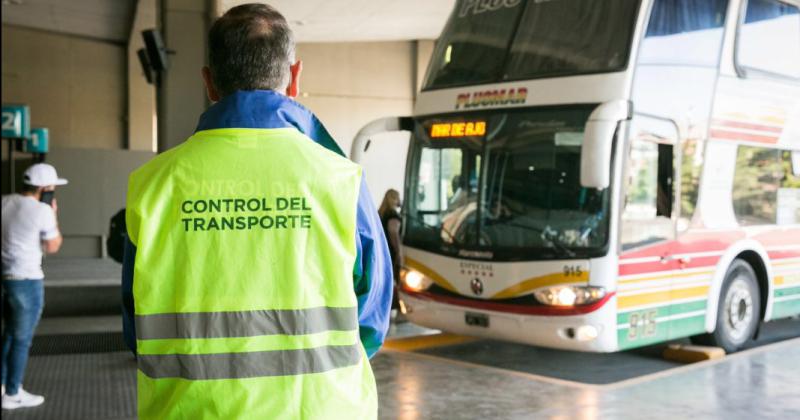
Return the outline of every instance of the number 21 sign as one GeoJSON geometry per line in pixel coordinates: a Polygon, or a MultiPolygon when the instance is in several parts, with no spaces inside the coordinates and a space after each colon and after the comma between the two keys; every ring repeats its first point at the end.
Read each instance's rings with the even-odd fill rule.
{"type": "Polygon", "coordinates": [[[28,105],[2,105],[2,138],[26,138],[30,136],[30,111],[28,105]]]}

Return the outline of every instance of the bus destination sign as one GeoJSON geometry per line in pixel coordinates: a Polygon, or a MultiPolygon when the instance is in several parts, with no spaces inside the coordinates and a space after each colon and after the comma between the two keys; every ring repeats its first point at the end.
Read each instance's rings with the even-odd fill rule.
{"type": "Polygon", "coordinates": [[[486,121],[464,121],[466,122],[435,123],[431,126],[430,135],[431,138],[447,138],[470,137],[478,137],[486,135],[486,121]]]}

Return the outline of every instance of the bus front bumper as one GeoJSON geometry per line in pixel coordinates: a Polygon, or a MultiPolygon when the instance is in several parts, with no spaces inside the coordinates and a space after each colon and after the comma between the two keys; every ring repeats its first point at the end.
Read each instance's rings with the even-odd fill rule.
{"type": "Polygon", "coordinates": [[[407,318],[413,323],[426,327],[464,335],[503,340],[538,346],[586,352],[612,352],[618,350],[616,325],[616,296],[613,295],[592,312],[572,315],[543,315],[510,313],[464,306],[449,302],[438,301],[435,297],[401,290],[399,294],[407,318]]]}

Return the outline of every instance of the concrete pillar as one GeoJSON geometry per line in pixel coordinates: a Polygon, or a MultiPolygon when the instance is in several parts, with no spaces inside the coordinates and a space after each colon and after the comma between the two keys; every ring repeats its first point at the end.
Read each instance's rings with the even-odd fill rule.
{"type": "Polygon", "coordinates": [[[157,146],[156,87],[147,82],[137,55],[137,50],[144,47],[143,39],[140,33],[144,30],[157,28],[157,0],[138,0],[128,44],[128,139],[127,148],[131,150],[156,152],[157,146]]]}
{"type": "Polygon", "coordinates": [[[208,103],[202,80],[201,69],[206,63],[206,40],[210,17],[218,10],[215,1],[180,0],[162,0],[162,24],[165,43],[168,49],[176,51],[170,57],[170,67],[164,76],[161,88],[158,151],[161,152],[180,144],[193,134],[199,117],[207,107],[208,103]]]}

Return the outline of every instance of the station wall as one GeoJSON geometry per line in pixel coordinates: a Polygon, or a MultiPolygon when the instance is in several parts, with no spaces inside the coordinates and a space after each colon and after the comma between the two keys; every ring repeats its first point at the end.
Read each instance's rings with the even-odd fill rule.
{"type": "Polygon", "coordinates": [[[56,195],[58,199],[60,227],[65,238],[64,246],[57,256],[61,257],[97,257],[103,255],[104,240],[108,232],[110,218],[125,206],[127,189],[128,174],[152,158],[155,153],[142,151],[66,148],[54,149],[48,157],[48,162],[56,167],[60,175],[68,179],[70,183],[57,191],[56,195]]]}
{"type": "Polygon", "coordinates": [[[2,25],[2,103],[27,103],[31,109],[31,122],[33,127],[43,126],[50,128],[50,143],[65,147],[108,149],[119,149],[125,147],[127,108],[127,53],[125,45],[32,29],[2,25]]]}
{"type": "MultiPolygon", "coordinates": [[[[70,180],[70,184],[59,189],[56,196],[59,202],[59,223],[66,242],[57,256],[101,257],[103,239],[107,232],[109,218],[123,206],[128,173],[152,157],[153,152],[132,152],[127,150],[128,90],[127,45],[34,29],[2,25],[2,103],[24,103],[30,106],[32,127],[47,126],[50,132],[50,150],[46,161],[56,167],[60,175],[70,180]]],[[[15,158],[17,189],[20,183],[22,171],[32,163],[30,155],[20,154],[15,158]]],[[[8,160],[5,147],[3,153],[2,177],[6,177],[8,160]]],[[[7,183],[3,181],[3,194],[9,193],[7,183]]]]}

